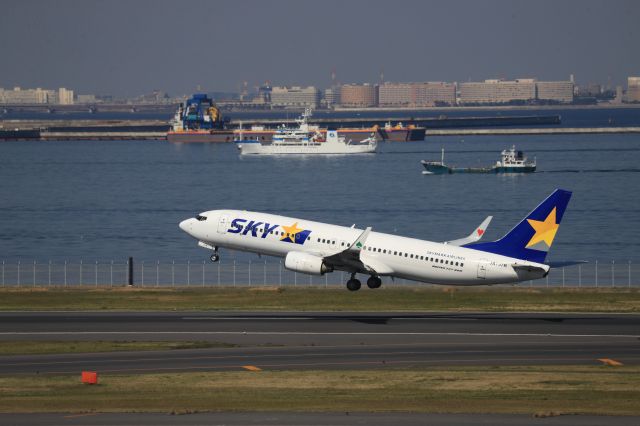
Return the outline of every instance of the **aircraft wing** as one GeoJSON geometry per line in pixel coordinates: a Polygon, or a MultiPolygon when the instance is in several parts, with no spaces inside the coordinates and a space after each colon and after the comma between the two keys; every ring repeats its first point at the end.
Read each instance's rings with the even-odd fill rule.
{"type": "Polygon", "coordinates": [[[353,243],[346,249],[340,252],[326,256],[323,259],[326,264],[335,268],[349,271],[373,274],[378,275],[387,275],[393,272],[388,266],[376,259],[368,258],[362,250],[371,231],[372,227],[367,227],[353,243]]]}
{"type": "Polygon", "coordinates": [[[454,245],[457,246],[461,246],[475,242],[481,239],[490,223],[492,219],[492,216],[488,216],[471,234],[466,237],[459,239],[444,242],[444,244],[454,245]]]}

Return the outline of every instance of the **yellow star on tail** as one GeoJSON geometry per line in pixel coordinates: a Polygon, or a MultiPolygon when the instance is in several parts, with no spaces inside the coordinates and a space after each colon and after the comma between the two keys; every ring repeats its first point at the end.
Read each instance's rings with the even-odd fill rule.
{"type": "Polygon", "coordinates": [[[297,227],[298,222],[295,222],[294,224],[290,226],[286,226],[282,225],[282,227],[285,231],[284,235],[282,236],[280,240],[285,240],[289,239],[291,242],[295,242],[295,238],[296,234],[302,231],[303,229],[297,227]]]}
{"type": "Polygon", "coordinates": [[[536,221],[538,220],[526,219],[535,231],[534,235],[526,246],[527,248],[543,241],[550,247],[553,241],[559,227],[559,225],[556,221],[556,209],[555,206],[544,221],[536,221]]]}

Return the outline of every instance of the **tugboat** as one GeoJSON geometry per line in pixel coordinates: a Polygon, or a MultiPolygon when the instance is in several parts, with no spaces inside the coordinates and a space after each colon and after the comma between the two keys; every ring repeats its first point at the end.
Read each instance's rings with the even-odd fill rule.
{"type": "Polygon", "coordinates": [[[497,161],[494,166],[483,168],[465,168],[451,167],[444,164],[444,148],[442,149],[441,160],[440,162],[422,160],[421,162],[426,170],[421,173],[426,174],[442,174],[465,173],[528,173],[535,172],[536,168],[536,160],[528,161],[524,155],[523,151],[517,151],[514,144],[511,149],[501,151],[501,160],[497,161]]]}
{"type": "Polygon", "coordinates": [[[339,135],[337,130],[326,130],[326,140],[324,135],[317,130],[313,131],[309,126],[308,119],[311,115],[311,109],[306,109],[304,113],[295,121],[299,124],[297,128],[289,128],[282,126],[275,131],[271,143],[263,143],[257,139],[245,139],[241,136],[235,143],[241,154],[268,155],[299,154],[348,154],[375,153],[377,146],[375,134],[359,142],[347,141],[345,137],[339,135]]]}

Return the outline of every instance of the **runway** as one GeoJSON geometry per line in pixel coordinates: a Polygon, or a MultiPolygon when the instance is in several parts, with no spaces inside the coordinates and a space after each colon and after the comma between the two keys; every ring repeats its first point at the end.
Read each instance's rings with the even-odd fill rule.
{"type": "Polygon", "coordinates": [[[382,368],[395,367],[465,365],[598,364],[600,358],[610,358],[628,365],[640,364],[640,315],[586,314],[386,313],[274,313],[156,312],[152,313],[82,312],[0,312],[0,341],[23,340],[137,340],[206,341],[230,344],[235,346],[187,350],[90,354],[0,356],[0,374],[65,373],[74,374],[81,370],[92,369],[105,373],[180,371],[213,371],[236,370],[249,365],[268,370],[382,368]]]}

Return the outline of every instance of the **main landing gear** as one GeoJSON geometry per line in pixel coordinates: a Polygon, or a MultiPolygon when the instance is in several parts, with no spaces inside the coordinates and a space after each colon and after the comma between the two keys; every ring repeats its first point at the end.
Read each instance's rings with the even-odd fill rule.
{"type": "Polygon", "coordinates": [[[220,256],[218,252],[218,248],[216,246],[214,249],[214,252],[210,257],[211,262],[217,262],[220,260],[220,256]]]}
{"type": "MultiPolygon", "coordinates": [[[[351,273],[351,278],[347,281],[346,286],[349,291],[358,291],[361,287],[361,282],[355,277],[355,273],[351,273]]],[[[379,277],[375,276],[371,276],[367,281],[367,286],[372,289],[375,289],[381,287],[383,281],[379,277]]]]}

